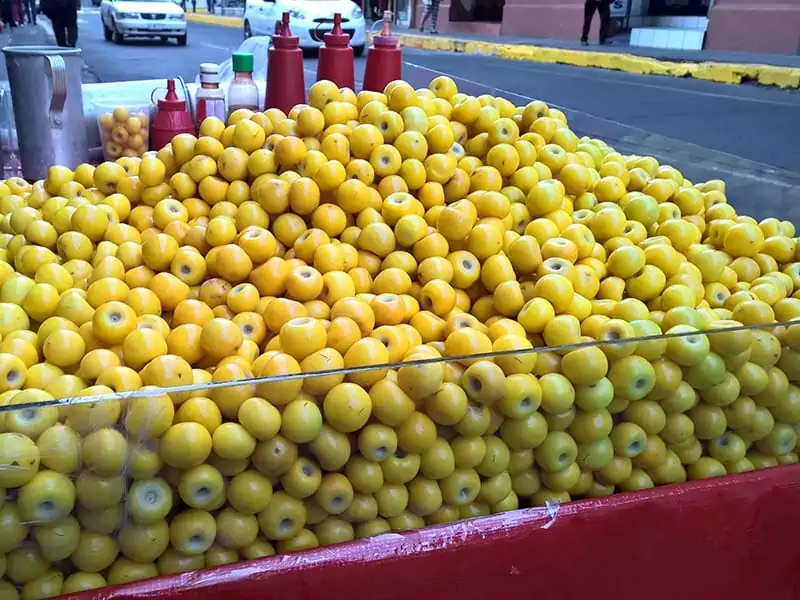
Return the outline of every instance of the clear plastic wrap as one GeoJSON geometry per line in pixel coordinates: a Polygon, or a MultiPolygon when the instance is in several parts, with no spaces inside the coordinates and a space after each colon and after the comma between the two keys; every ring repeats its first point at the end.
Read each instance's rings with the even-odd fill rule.
{"type": "Polygon", "coordinates": [[[97,119],[97,125],[103,152],[103,159],[112,161],[122,157],[139,157],[149,150],[149,127],[152,109],[152,105],[148,103],[143,105],[120,105],[108,106],[96,105],[100,112],[97,119]]]}
{"type": "MultiPolygon", "coordinates": [[[[161,354],[142,367],[142,354],[163,322],[148,314],[117,352],[98,347],[70,366],[66,352],[52,363],[31,364],[33,347],[26,333],[7,332],[4,341],[20,355],[0,354],[4,372],[0,411],[0,485],[7,491],[0,515],[6,586],[15,585],[28,597],[49,589],[71,592],[91,584],[115,584],[469,519],[531,507],[539,528],[546,531],[557,522],[563,503],[796,462],[797,430],[800,424],[799,354],[784,344],[794,339],[793,325],[738,326],[517,350],[442,357],[418,354],[394,363],[273,375],[292,361],[281,352],[249,364],[243,349],[212,371],[194,366],[177,354],[161,354]]],[[[444,538],[404,545],[413,554],[471,537],[469,520],[444,538]]],[[[513,526],[521,518],[511,513],[506,523],[513,526]]]]}

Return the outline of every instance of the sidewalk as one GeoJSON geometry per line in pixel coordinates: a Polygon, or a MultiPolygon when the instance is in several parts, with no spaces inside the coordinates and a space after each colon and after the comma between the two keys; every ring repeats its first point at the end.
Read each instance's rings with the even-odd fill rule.
{"type": "MultiPolygon", "coordinates": [[[[497,56],[502,58],[532,62],[565,64],[574,66],[617,70],[637,74],[646,74],[698,79],[736,85],[746,83],[790,89],[800,89],[800,56],[713,51],[690,51],[655,49],[630,46],[626,35],[617,36],[612,45],[583,47],[577,42],[534,38],[490,36],[474,34],[447,33],[438,35],[424,34],[417,30],[394,27],[400,46],[428,51],[438,51],[497,56]]],[[[228,9],[236,15],[209,14],[206,10],[198,9],[197,13],[187,12],[188,21],[238,28],[242,26],[241,9],[228,9]]]]}
{"type": "Polygon", "coordinates": [[[618,70],[640,74],[653,74],[680,77],[689,77],[731,84],[751,83],[786,88],[800,88],[800,56],[713,51],[688,51],[635,47],[628,45],[626,36],[618,36],[611,45],[582,47],[578,42],[533,38],[490,36],[474,34],[447,33],[436,35],[421,33],[417,30],[393,27],[401,46],[426,50],[489,55],[524,61],[566,64],[576,66],[618,70]]]}
{"type": "MultiPolygon", "coordinates": [[[[40,23],[36,25],[29,25],[19,26],[15,28],[6,28],[0,35],[0,48],[8,46],[33,45],[48,45],[52,43],[49,32],[40,23]]],[[[8,80],[5,60],[4,57],[0,57],[0,82],[8,80]]]]}
{"type": "MultiPolygon", "coordinates": [[[[186,17],[188,21],[201,23],[218,25],[226,27],[241,28],[243,25],[244,8],[239,7],[225,8],[217,6],[212,14],[208,13],[207,9],[198,7],[195,13],[191,8],[191,2],[187,0],[186,13],[186,17]]],[[[204,3],[202,0],[197,4],[204,3]]]]}

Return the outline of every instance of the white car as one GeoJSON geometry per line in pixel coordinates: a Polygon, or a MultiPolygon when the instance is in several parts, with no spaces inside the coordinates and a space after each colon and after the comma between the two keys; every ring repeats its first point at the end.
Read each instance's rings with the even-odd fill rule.
{"type": "Polygon", "coordinates": [[[359,56],[363,54],[366,42],[366,34],[365,23],[362,11],[352,0],[247,0],[244,16],[244,38],[262,35],[272,36],[275,32],[276,22],[280,22],[284,12],[290,12],[290,27],[293,34],[299,37],[301,49],[314,49],[324,45],[323,33],[331,31],[335,12],[342,14],[342,29],[350,36],[355,55],[359,56]]]}
{"type": "Polygon", "coordinates": [[[181,6],[170,0],[102,0],[101,7],[101,19],[105,40],[121,44],[125,38],[159,37],[164,41],[174,38],[179,46],[185,46],[187,42],[187,26],[185,12],[181,6]]]}

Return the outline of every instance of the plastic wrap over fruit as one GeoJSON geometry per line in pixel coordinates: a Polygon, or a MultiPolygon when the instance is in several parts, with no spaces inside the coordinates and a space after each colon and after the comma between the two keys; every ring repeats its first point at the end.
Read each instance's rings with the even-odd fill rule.
{"type": "MultiPolygon", "coordinates": [[[[690,182],[678,168],[639,154],[623,154],[597,138],[577,137],[564,113],[539,101],[516,104],[498,95],[469,96],[444,76],[419,89],[396,80],[382,94],[339,89],[331,81],[313,84],[306,104],[290,111],[234,112],[227,123],[207,118],[196,135],[182,134],[158,152],[74,168],[52,165],[44,180],[32,183],[14,177],[0,182],[0,563],[2,595],[38,597],[167,575],[203,586],[213,581],[202,569],[270,556],[288,569],[337,554],[327,547],[356,540],[354,557],[369,547],[411,561],[423,549],[478,543],[483,532],[514,537],[521,521],[543,537],[561,528],[567,514],[582,518],[574,499],[585,507],[634,505],[654,487],[717,478],[728,487],[728,475],[796,463],[800,410],[800,277],[794,224],[771,217],[759,221],[736,213],[722,180],[690,182]]],[[[661,493],[672,500],[687,494],[679,484],[661,493]]],[[[526,564],[515,559],[502,568],[525,572],[526,564]]],[[[257,567],[233,566],[250,576],[257,567]]]]}
{"type": "MultiPolygon", "coordinates": [[[[98,346],[73,363],[80,333],[43,323],[45,363],[33,363],[33,336],[10,332],[0,347],[17,353],[0,355],[5,390],[0,398],[0,486],[6,490],[0,513],[0,551],[6,563],[1,589],[19,588],[26,595],[100,587],[369,538],[381,548],[392,533],[457,522],[443,534],[405,535],[393,554],[395,559],[459,545],[486,530],[481,518],[494,512],[491,536],[519,525],[518,507],[541,506],[526,513],[543,531],[555,525],[564,503],[693,479],[706,479],[795,461],[800,390],[788,382],[800,379],[794,352],[781,346],[774,327],[729,326],[702,332],[685,325],[664,335],[639,335],[619,323],[593,341],[517,350],[462,354],[454,350],[455,334],[477,336],[467,326],[449,335],[444,357],[420,354],[399,362],[286,373],[291,355],[278,352],[255,364],[258,376],[237,359],[224,362],[211,374],[170,353],[149,358],[160,321],[149,319],[125,336],[120,355],[98,346]]],[[[298,569],[338,554],[334,550],[276,563],[298,569]]],[[[289,327],[279,333],[287,351],[294,348],[289,327]]],[[[201,336],[225,324],[211,320],[201,336]]],[[[122,321],[109,314],[109,333],[122,321]]],[[[98,321],[97,335],[106,336],[105,323],[98,321]]],[[[786,330],[779,333],[786,342],[796,335],[786,330]]],[[[302,322],[308,339],[314,326],[302,322]]]]}
{"type": "MultiPolygon", "coordinates": [[[[146,141],[140,145],[138,138],[131,141],[131,137],[136,136],[139,131],[132,133],[129,129],[117,131],[117,140],[112,138],[115,126],[119,125],[113,118],[109,119],[103,115],[113,114],[115,109],[122,109],[130,112],[129,117],[141,116],[140,121],[148,120],[146,129],[149,136],[149,121],[155,111],[151,99],[154,91],[165,86],[164,80],[143,80],[141,81],[86,84],[82,87],[84,111],[90,150],[96,150],[93,159],[98,163],[106,160],[120,148],[118,157],[125,155],[125,150],[129,150],[128,155],[132,155],[134,150],[141,154],[141,148],[147,149],[146,141]],[[110,155],[104,148],[109,141],[113,144],[110,155]]],[[[178,93],[183,98],[183,89],[178,85],[178,93]]],[[[135,129],[135,124],[131,123],[131,129],[135,129]]],[[[158,97],[157,92],[154,97],[158,97]]]]}

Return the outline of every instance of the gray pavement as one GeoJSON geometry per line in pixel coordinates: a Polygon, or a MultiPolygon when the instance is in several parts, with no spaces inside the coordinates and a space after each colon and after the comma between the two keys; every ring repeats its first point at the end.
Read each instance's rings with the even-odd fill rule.
{"type": "Polygon", "coordinates": [[[408,62],[436,73],[451,74],[495,88],[501,93],[535,97],[560,106],[601,118],[787,170],[800,172],[800,147],[796,142],[800,137],[800,92],[744,85],[736,86],[697,80],[633,74],[599,69],[585,69],[564,65],[533,64],[486,57],[439,53],[405,53],[408,62]]]}
{"type": "MultiPolygon", "coordinates": [[[[730,51],[698,50],[685,50],[637,47],[629,45],[630,35],[626,32],[620,33],[607,45],[592,43],[587,47],[581,46],[576,28],[576,36],[574,40],[558,40],[545,38],[494,36],[478,34],[442,32],[439,36],[469,41],[486,41],[498,44],[516,44],[559,48],[573,50],[634,54],[633,55],[677,62],[702,62],[706,61],[717,62],[752,64],[763,64],[790,67],[800,67],[800,56],[730,51]]],[[[397,33],[435,37],[428,33],[421,33],[416,29],[394,28],[397,33]]]]}
{"type": "MultiPolygon", "coordinates": [[[[41,45],[51,43],[51,37],[49,33],[42,23],[35,25],[27,25],[6,29],[0,34],[0,48],[7,46],[34,45],[41,45]]],[[[0,81],[7,81],[7,72],[4,58],[0,56],[0,81]]]]}
{"type": "MultiPolygon", "coordinates": [[[[498,93],[534,97],[580,112],[776,167],[800,172],[800,147],[796,142],[800,137],[800,92],[750,86],[733,86],[697,80],[660,77],[559,65],[525,63],[490,57],[404,50],[406,69],[430,69],[429,79],[441,71],[497,89],[498,93]]],[[[104,41],[97,11],[85,9],[80,16],[80,42],[91,78],[96,81],[112,81],[180,76],[194,80],[200,61],[224,61],[243,39],[238,29],[195,23],[189,23],[189,45],[184,48],[151,42],[129,42],[120,46],[104,41]]],[[[305,64],[307,80],[312,83],[316,68],[316,59],[307,59],[305,64]]],[[[356,60],[357,80],[363,70],[364,59],[356,60]]]]}
{"type": "MultiPolygon", "coordinates": [[[[243,41],[243,31],[239,29],[191,22],[188,23],[188,43],[186,47],[178,47],[173,43],[164,44],[158,41],[140,40],[129,40],[120,46],[104,40],[98,8],[84,7],[79,14],[79,42],[87,67],[85,78],[86,82],[104,82],[173,77],[180,76],[189,81],[194,81],[201,62],[222,62],[228,59],[243,41]]],[[[316,73],[316,59],[310,58],[305,61],[307,83],[313,83],[316,73]]],[[[364,58],[356,59],[356,71],[358,77],[363,70],[364,58]]]]}

